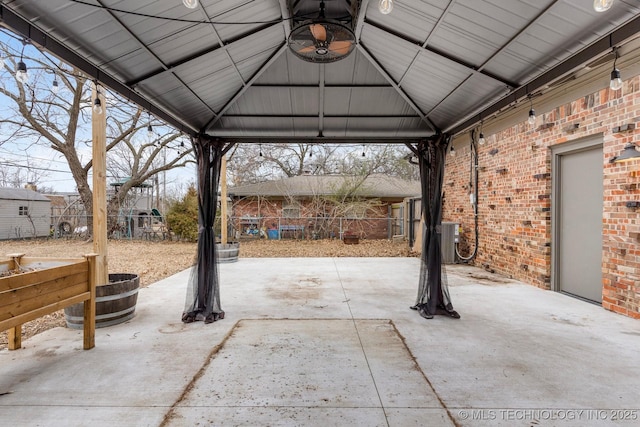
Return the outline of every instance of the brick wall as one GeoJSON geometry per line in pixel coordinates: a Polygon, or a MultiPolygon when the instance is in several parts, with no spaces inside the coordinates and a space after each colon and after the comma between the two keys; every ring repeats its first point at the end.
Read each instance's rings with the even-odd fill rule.
{"type": "MultiPolygon", "coordinates": [[[[621,91],[613,92],[607,88],[546,111],[539,111],[535,126],[529,126],[524,115],[523,121],[490,135],[484,131],[487,142],[478,148],[479,160],[479,193],[478,202],[480,246],[474,264],[504,274],[542,288],[549,289],[551,277],[551,146],[596,135],[602,138],[603,144],[604,189],[602,278],[603,286],[603,307],[635,318],[640,318],[640,209],[626,207],[626,201],[640,200],[640,159],[628,163],[610,164],[609,159],[621,152],[627,143],[640,143],[640,129],[624,132],[614,132],[613,128],[631,123],[640,126],[640,77],[636,76],[626,81],[621,91]]],[[[445,195],[443,220],[461,222],[463,228],[461,250],[466,255],[475,245],[473,229],[473,208],[469,201],[470,163],[469,135],[456,140],[456,156],[447,159],[444,186],[445,195]]]]}
{"type": "Polygon", "coordinates": [[[341,232],[349,232],[366,239],[387,239],[389,224],[388,213],[390,204],[396,202],[382,202],[376,206],[370,206],[367,211],[367,218],[363,219],[317,218],[317,207],[309,200],[300,200],[300,218],[282,218],[282,211],[284,200],[280,198],[263,198],[249,197],[235,200],[233,204],[232,215],[235,219],[235,229],[240,229],[240,217],[251,217],[260,218],[259,228],[277,228],[278,224],[283,225],[295,225],[304,226],[306,231],[305,238],[312,238],[317,230],[316,236],[323,238],[338,238],[341,232]]]}

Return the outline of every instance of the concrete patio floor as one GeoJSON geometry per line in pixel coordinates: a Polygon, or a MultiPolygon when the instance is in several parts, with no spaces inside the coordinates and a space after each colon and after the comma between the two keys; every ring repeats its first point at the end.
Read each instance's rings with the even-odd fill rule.
{"type": "Polygon", "coordinates": [[[188,270],[140,290],[136,317],[127,323],[97,330],[95,349],[83,352],[81,331],[57,327],[23,342],[21,351],[0,350],[0,425],[13,426],[347,426],[545,426],[640,425],[640,322],[606,311],[600,307],[557,293],[545,291],[467,266],[446,266],[454,307],[463,317],[458,320],[438,316],[428,321],[409,308],[415,299],[420,261],[414,258],[285,258],[281,259],[240,259],[238,263],[221,265],[221,293],[226,319],[210,324],[181,324],[188,270]]]}

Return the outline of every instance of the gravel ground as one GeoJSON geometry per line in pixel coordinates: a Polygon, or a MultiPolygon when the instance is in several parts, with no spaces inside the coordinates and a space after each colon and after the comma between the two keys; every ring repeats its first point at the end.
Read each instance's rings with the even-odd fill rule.
{"type": "MultiPolygon", "coordinates": [[[[197,248],[195,243],[168,241],[145,241],[109,240],[108,245],[108,272],[113,273],[136,273],[140,275],[140,285],[144,287],[192,266],[197,248]]],[[[409,250],[407,242],[393,242],[386,240],[363,240],[357,245],[346,245],[340,240],[256,240],[246,240],[240,243],[240,258],[278,257],[395,257],[416,256],[409,250]]],[[[0,241],[0,257],[8,254],[23,253],[29,256],[68,257],[80,257],[84,254],[93,252],[93,243],[79,240],[45,240],[0,241]]],[[[64,314],[62,310],[51,315],[45,316],[23,325],[23,340],[38,333],[57,326],[65,326],[64,314]]],[[[5,349],[7,342],[7,332],[0,332],[0,349],[5,349]]]]}

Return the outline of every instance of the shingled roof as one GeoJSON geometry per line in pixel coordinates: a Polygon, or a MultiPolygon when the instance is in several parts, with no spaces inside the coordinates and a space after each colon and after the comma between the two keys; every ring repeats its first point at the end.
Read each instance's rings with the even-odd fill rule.
{"type": "MultiPolygon", "coordinates": [[[[255,196],[276,197],[288,196],[293,197],[307,197],[333,194],[345,185],[358,182],[363,177],[339,175],[302,175],[283,179],[252,184],[242,185],[230,188],[228,193],[232,196],[241,197],[255,196]]],[[[420,181],[408,181],[395,177],[378,174],[367,176],[358,191],[359,196],[378,198],[400,198],[420,196],[420,181]]]]}
{"type": "Polygon", "coordinates": [[[47,197],[35,191],[28,189],[16,188],[0,187],[0,199],[5,200],[35,201],[50,201],[47,197]]]}

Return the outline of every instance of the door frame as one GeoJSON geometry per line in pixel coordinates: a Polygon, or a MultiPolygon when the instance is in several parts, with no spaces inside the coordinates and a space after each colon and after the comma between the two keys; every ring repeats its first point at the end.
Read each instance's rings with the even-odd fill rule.
{"type": "MultiPolygon", "coordinates": [[[[603,137],[603,133],[599,133],[568,142],[551,146],[551,253],[551,290],[557,292],[562,291],[558,282],[560,264],[559,257],[560,231],[558,227],[560,216],[560,187],[561,179],[560,160],[563,155],[568,155],[597,148],[603,149],[604,145],[603,137]]],[[[600,305],[597,302],[581,298],[572,294],[575,297],[585,301],[600,305]]],[[[603,175],[604,173],[604,156],[603,158],[603,175]]]]}

